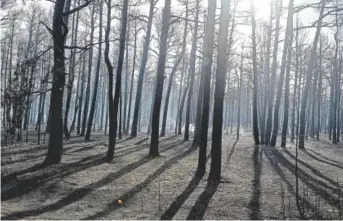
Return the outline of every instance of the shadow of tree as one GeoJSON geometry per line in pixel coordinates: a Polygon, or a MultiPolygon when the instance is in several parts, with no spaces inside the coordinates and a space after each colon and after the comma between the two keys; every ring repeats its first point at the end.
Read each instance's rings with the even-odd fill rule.
{"type": "Polygon", "coordinates": [[[343,169],[343,165],[342,167],[339,162],[335,161],[320,154],[312,150],[307,151],[309,150],[306,149],[301,149],[302,151],[314,159],[321,162],[338,168],[343,169]],[[320,157],[318,157],[314,155],[315,154],[317,155],[325,159],[325,160],[318,158],[320,157]],[[309,151],[311,151],[313,153],[312,155],[309,151]]]}
{"type": "Polygon", "coordinates": [[[219,185],[219,183],[214,183],[208,182],[204,190],[199,197],[191,209],[190,212],[187,217],[186,220],[199,220],[203,219],[204,215],[206,211],[210,201],[217,190],[219,185]]]}
{"type": "Polygon", "coordinates": [[[169,207],[162,215],[160,219],[163,220],[171,220],[175,215],[190,195],[196,188],[199,184],[201,180],[201,178],[193,177],[193,178],[188,185],[184,191],[179,195],[178,195],[169,207]]]}
{"type": "MultiPolygon", "coordinates": [[[[340,185],[337,182],[328,177],[321,173],[321,172],[310,165],[302,160],[298,158],[298,163],[300,163],[313,172],[313,174],[314,174],[330,183],[335,186],[337,187],[340,185]]],[[[284,152],[289,156],[295,160],[295,156],[291,153],[285,148],[283,148],[284,152]]]]}
{"type": "Polygon", "coordinates": [[[104,154],[102,153],[91,156],[87,157],[79,161],[63,165],[58,168],[57,167],[55,171],[47,170],[51,167],[45,167],[46,169],[45,173],[35,176],[24,179],[17,181],[13,179],[14,183],[10,183],[7,185],[2,185],[1,200],[4,201],[12,199],[23,195],[28,193],[32,191],[46,182],[53,179],[60,178],[71,175],[71,174],[76,173],[94,166],[101,165],[104,161],[104,154]],[[83,165],[82,162],[86,162],[83,165]]]}
{"type": "MultiPolygon", "coordinates": [[[[37,209],[16,212],[8,215],[3,218],[6,219],[20,219],[35,215],[41,214],[46,212],[60,209],[76,201],[81,199],[94,190],[107,184],[113,181],[147,163],[153,158],[146,156],[137,161],[130,164],[124,167],[120,170],[116,172],[108,174],[107,176],[100,180],[96,182],[80,188],[76,189],[63,198],[52,204],[41,207],[37,209]]],[[[164,152],[180,144],[179,140],[176,144],[164,147],[160,152],[164,152]]]]}
{"type": "MultiPolygon", "coordinates": [[[[173,202],[166,211],[162,214],[160,219],[163,220],[169,220],[173,218],[184,203],[188,198],[190,195],[196,188],[199,184],[202,178],[203,177],[198,177],[194,176],[188,185],[185,189],[181,194],[177,196],[173,202]]],[[[208,154],[206,158],[206,162],[207,161],[211,158],[211,154],[208,154]]],[[[193,148],[197,148],[195,147],[193,146],[193,148]]]]}
{"type": "Polygon", "coordinates": [[[249,205],[249,206],[251,210],[250,216],[249,214],[250,219],[255,220],[260,219],[260,205],[261,185],[261,181],[262,161],[262,151],[260,147],[261,146],[255,145],[253,155],[254,169],[253,167],[254,172],[253,185],[253,192],[249,205]]]}
{"type": "Polygon", "coordinates": [[[159,168],[152,174],[148,176],[145,180],[140,183],[133,188],[128,191],[117,198],[113,200],[109,203],[108,204],[105,209],[96,213],[96,214],[88,216],[82,220],[89,220],[103,218],[103,217],[119,208],[119,207],[116,202],[120,199],[121,200],[125,202],[127,202],[128,199],[141,191],[145,188],[153,181],[157,178],[165,171],[175,164],[180,160],[185,157],[191,154],[195,149],[196,148],[188,148],[186,151],[173,157],[167,161],[159,168]]]}
{"type": "MultiPolygon", "coordinates": [[[[296,197],[296,194],[294,188],[295,188],[292,183],[292,182],[287,179],[286,176],[280,166],[279,167],[279,162],[275,159],[272,153],[271,154],[269,150],[265,150],[267,151],[264,151],[265,156],[266,156],[275,172],[277,173],[287,186],[287,190],[295,197],[296,197]]],[[[299,200],[305,204],[307,208],[311,209],[311,210],[314,215],[316,213],[319,215],[315,218],[323,219],[323,217],[319,212],[321,211],[317,211],[317,207],[311,204],[308,200],[304,198],[299,195],[298,198],[299,200]]],[[[301,213],[298,210],[299,214],[301,213]]]]}
{"type": "MultiPolygon", "coordinates": [[[[336,208],[338,208],[339,203],[338,199],[328,192],[328,190],[330,190],[335,194],[339,194],[340,190],[339,188],[334,188],[321,180],[317,179],[305,172],[302,168],[298,167],[298,175],[299,179],[311,189],[316,195],[320,196],[324,199],[332,206],[336,208]]],[[[288,160],[275,148],[272,152],[274,158],[293,174],[295,174],[295,165],[288,160]]]]}

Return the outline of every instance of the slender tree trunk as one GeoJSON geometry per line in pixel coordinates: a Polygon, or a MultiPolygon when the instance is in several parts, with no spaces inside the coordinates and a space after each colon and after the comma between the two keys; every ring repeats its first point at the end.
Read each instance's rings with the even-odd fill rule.
{"type": "Polygon", "coordinates": [[[222,147],[222,141],[223,107],[224,95],[227,70],[227,49],[225,46],[228,42],[228,34],[229,14],[230,2],[227,0],[221,0],[221,8],[219,29],[218,44],[224,47],[218,47],[218,51],[217,68],[216,74],[214,102],[213,117],[212,143],[211,152],[212,159],[211,160],[211,165],[208,180],[214,182],[219,182],[221,177],[221,169],[222,147]]]}
{"type": "Polygon", "coordinates": [[[184,137],[184,141],[188,141],[189,139],[189,134],[190,114],[191,101],[192,99],[195,70],[196,56],[196,51],[198,31],[198,27],[199,9],[199,1],[201,0],[196,0],[195,17],[194,31],[192,40],[192,44],[190,56],[190,63],[189,72],[190,78],[188,94],[187,101],[186,113],[185,128],[184,137]]]}
{"type": "Polygon", "coordinates": [[[295,80],[293,92],[292,103],[291,123],[291,143],[294,143],[295,135],[295,127],[299,127],[296,124],[296,108],[298,107],[298,103],[296,99],[297,91],[298,84],[300,85],[300,82],[298,83],[299,71],[299,43],[298,45],[299,40],[298,19],[298,17],[296,23],[297,21],[296,28],[297,28],[296,33],[296,37],[295,42],[296,46],[295,51],[295,74],[294,72],[295,80]]]}
{"type": "Polygon", "coordinates": [[[256,48],[256,33],[255,35],[256,29],[256,25],[254,8],[253,1],[251,1],[251,7],[252,27],[252,34],[253,60],[253,69],[254,77],[253,82],[254,86],[253,93],[253,133],[255,145],[256,145],[260,144],[259,137],[258,117],[257,103],[258,97],[258,81],[257,58],[256,53],[257,55],[256,48]]]}
{"type": "MultiPolygon", "coordinates": [[[[65,108],[64,121],[64,134],[66,139],[70,139],[70,132],[68,128],[68,118],[71,100],[74,79],[75,69],[75,50],[74,48],[71,52],[71,59],[69,69],[68,81],[67,88],[67,96],[65,108]]],[[[78,32],[79,14],[79,10],[74,16],[73,14],[72,29],[73,27],[72,36],[72,44],[76,46],[78,32]]],[[[74,9],[76,5],[76,0],[74,3],[74,9]]],[[[80,2],[80,0],[78,0],[78,5],[80,2]]]]}
{"type": "MultiPolygon", "coordinates": [[[[108,149],[107,156],[107,160],[112,162],[115,148],[116,135],[117,131],[118,119],[117,119],[121,89],[122,70],[124,58],[125,44],[126,39],[127,24],[128,4],[128,0],[124,0],[123,4],[121,22],[121,26],[119,44],[119,54],[117,67],[116,72],[116,84],[114,98],[113,103],[113,107],[108,111],[114,111],[112,120],[113,125],[112,138],[109,139],[113,139],[113,145],[108,149]]],[[[111,19],[110,15],[107,19],[111,19]]],[[[110,12],[110,10],[108,14],[112,14],[110,12]]],[[[107,42],[108,40],[108,35],[107,37],[107,42]]],[[[109,29],[109,25],[107,28],[109,29]]]]}
{"type": "Polygon", "coordinates": [[[263,100],[261,117],[260,130],[260,143],[264,145],[265,144],[265,140],[266,134],[265,136],[266,125],[267,105],[269,92],[269,88],[267,85],[271,84],[270,83],[270,59],[271,47],[272,35],[273,23],[272,25],[273,19],[273,7],[271,3],[270,21],[268,29],[267,44],[267,50],[265,56],[266,57],[265,62],[264,73],[263,80],[266,86],[262,91],[264,93],[263,96],[263,100]]]}
{"type": "MultiPolygon", "coordinates": [[[[128,43],[126,44],[125,57],[126,57],[125,62],[125,81],[124,96],[124,100],[123,115],[121,111],[121,118],[123,122],[120,123],[122,123],[123,133],[126,134],[127,134],[126,121],[127,111],[128,93],[128,86],[129,68],[129,45],[128,43]]],[[[129,35],[130,31],[130,23],[128,23],[127,38],[127,42],[129,41],[130,37],[129,35]]],[[[122,96],[121,97],[122,99],[122,96]]]]}
{"type": "Polygon", "coordinates": [[[272,67],[271,78],[269,86],[268,107],[268,111],[266,128],[265,133],[265,144],[269,145],[271,135],[272,127],[272,117],[274,100],[275,86],[276,78],[277,62],[278,46],[279,40],[280,20],[282,8],[282,0],[279,0],[276,7],[276,21],[275,34],[274,43],[273,54],[272,67]]]}
{"type": "MultiPolygon", "coordinates": [[[[89,104],[90,94],[91,86],[90,86],[92,70],[93,62],[93,48],[92,46],[89,50],[88,65],[88,76],[85,94],[85,99],[83,111],[83,116],[82,125],[81,136],[84,136],[86,131],[86,120],[87,122],[89,104]]],[[[93,43],[94,34],[95,24],[95,20],[94,16],[95,12],[95,7],[94,5],[92,10],[91,17],[91,26],[90,43],[88,44],[92,45],[93,43]]]]}
{"type": "Polygon", "coordinates": [[[100,3],[100,12],[99,35],[98,58],[97,63],[95,76],[94,83],[93,95],[91,103],[91,105],[88,122],[87,129],[85,137],[86,142],[87,141],[89,141],[91,133],[91,129],[93,122],[95,109],[97,97],[99,80],[100,70],[101,61],[102,45],[101,40],[102,42],[102,22],[103,4],[103,0],[101,0],[100,3]]]}
{"type": "Polygon", "coordinates": [[[150,42],[151,35],[152,23],[154,11],[153,12],[155,2],[154,0],[150,0],[149,16],[148,19],[147,30],[144,43],[143,50],[142,58],[140,66],[139,76],[138,77],[137,88],[135,104],[133,119],[132,126],[131,137],[136,137],[137,135],[137,129],[139,110],[141,101],[142,93],[143,80],[144,78],[145,70],[148,58],[148,53],[150,42]]]}
{"type": "Polygon", "coordinates": [[[321,71],[322,67],[322,41],[321,36],[319,42],[320,40],[319,63],[319,71],[318,76],[319,84],[318,82],[317,100],[317,117],[316,134],[316,138],[319,142],[319,136],[321,128],[320,126],[321,116],[321,108],[322,90],[322,75],[321,71]]]}
{"type": "Polygon", "coordinates": [[[210,90],[211,78],[211,71],[213,55],[213,50],[215,22],[215,14],[217,2],[216,0],[215,1],[209,0],[208,3],[208,10],[207,21],[205,25],[205,30],[203,52],[203,59],[201,73],[203,77],[203,93],[201,121],[201,125],[200,136],[201,140],[199,150],[198,164],[196,174],[197,177],[201,177],[205,174],[206,168],[206,155],[208,133],[209,115],[210,90]]]}
{"type": "Polygon", "coordinates": [[[293,0],[291,0],[289,4],[289,9],[291,12],[289,13],[290,19],[290,24],[289,31],[291,32],[289,38],[287,53],[287,62],[285,84],[284,113],[284,117],[282,130],[282,134],[281,147],[285,147],[286,146],[287,136],[288,127],[289,109],[289,101],[290,91],[289,93],[290,87],[290,75],[292,59],[292,52],[293,32],[293,0]]]}
{"type": "Polygon", "coordinates": [[[120,94],[119,103],[119,112],[120,110],[119,115],[119,124],[118,135],[118,139],[121,140],[122,138],[122,114],[123,110],[122,105],[122,94],[120,94]]]}
{"type": "MultiPolygon", "coordinates": [[[[180,108],[181,100],[183,84],[184,73],[185,72],[181,71],[180,83],[179,90],[178,99],[177,116],[175,126],[175,134],[177,134],[181,135],[181,127],[178,131],[178,127],[180,120],[180,114],[179,116],[180,110],[179,112],[180,108]],[[177,132],[180,131],[179,133],[177,132]]],[[[182,71],[184,68],[185,63],[183,60],[182,71]]],[[[182,120],[182,115],[181,118],[182,120]]]]}
{"type": "MultiPolygon", "coordinates": [[[[188,75],[187,78],[186,86],[184,90],[180,104],[179,114],[177,115],[179,115],[178,126],[178,130],[177,134],[180,135],[182,134],[182,125],[183,119],[182,121],[183,117],[183,110],[186,97],[189,86],[190,79],[190,75],[188,75]]],[[[184,71],[184,67],[182,70],[184,71]]]]}
{"type": "MultiPolygon", "coordinates": [[[[274,118],[272,136],[270,143],[271,146],[275,146],[277,138],[279,127],[279,111],[281,102],[282,92],[283,85],[286,66],[286,59],[288,53],[288,65],[290,70],[290,66],[292,55],[293,30],[293,0],[290,0],[288,9],[287,28],[285,37],[285,41],[283,51],[281,67],[279,80],[277,90],[277,95],[274,110],[274,118]]],[[[285,97],[285,108],[287,120],[284,117],[284,123],[283,127],[282,136],[282,145],[286,145],[286,139],[288,124],[288,117],[289,97],[288,99],[289,93],[289,80],[287,83],[287,77],[289,79],[289,73],[286,73],[288,76],[286,77],[286,86],[285,93],[287,93],[287,97],[285,97]]]]}
{"type": "Polygon", "coordinates": [[[154,102],[152,116],[151,142],[150,147],[149,155],[154,157],[159,155],[158,146],[159,123],[161,103],[163,90],[163,85],[165,68],[165,64],[167,48],[168,33],[169,27],[169,22],[171,7],[171,0],[165,0],[165,3],[163,11],[162,26],[161,30],[160,43],[157,72],[156,81],[156,85],[154,102]]]}
{"type": "Polygon", "coordinates": [[[310,58],[308,66],[306,80],[305,85],[301,106],[299,136],[299,148],[305,148],[305,133],[306,123],[305,119],[306,109],[308,97],[309,89],[311,85],[311,81],[314,67],[314,63],[316,59],[316,51],[319,37],[322,24],[324,10],[325,8],[326,1],[324,0],[321,4],[319,19],[317,25],[317,27],[310,58]]]}
{"type": "Polygon", "coordinates": [[[81,132],[81,118],[82,112],[81,110],[83,102],[84,87],[85,81],[85,73],[86,59],[86,55],[83,56],[82,66],[81,73],[79,73],[79,75],[81,79],[81,86],[80,95],[78,99],[79,99],[79,103],[78,101],[79,107],[78,117],[77,128],[77,134],[80,134],[81,132]]]}
{"type": "Polygon", "coordinates": [[[62,156],[63,140],[62,114],[63,96],[63,91],[65,80],[64,47],[65,39],[67,35],[67,30],[63,28],[64,22],[62,18],[65,0],[56,0],[54,9],[53,24],[53,32],[54,54],[54,60],[53,77],[51,93],[50,104],[51,117],[50,122],[50,132],[48,148],[48,152],[46,157],[43,164],[55,164],[60,162],[62,156]]]}
{"type": "Polygon", "coordinates": [[[127,133],[125,134],[128,134],[129,130],[130,121],[131,115],[131,109],[132,99],[133,89],[134,77],[136,62],[136,57],[137,41],[137,37],[139,29],[138,31],[137,28],[137,22],[135,19],[135,28],[134,41],[133,54],[132,69],[131,76],[130,91],[129,100],[128,115],[126,129],[127,127],[127,133]]]}
{"type": "Polygon", "coordinates": [[[113,89],[113,67],[109,58],[109,52],[110,48],[109,37],[111,26],[111,0],[107,0],[107,21],[105,35],[105,46],[104,57],[106,65],[107,66],[109,79],[108,80],[108,86],[107,90],[108,94],[108,117],[106,118],[105,129],[105,135],[107,131],[107,124],[109,124],[109,134],[108,149],[106,159],[107,157],[107,161],[113,161],[115,136],[116,131],[114,129],[114,112],[113,89]]]}
{"type": "Polygon", "coordinates": [[[167,119],[168,113],[168,109],[170,96],[172,84],[173,80],[174,82],[174,77],[176,70],[184,56],[186,47],[187,30],[188,26],[188,0],[186,0],[186,18],[184,27],[183,38],[183,43],[181,51],[179,54],[179,56],[176,61],[172,70],[170,74],[167,91],[166,94],[163,116],[161,130],[160,136],[165,136],[166,126],[167,119]]]}
{"type": "Polygon", "coordinates": [[[242,50],[241,58],[240,69],[239,86],[238,90],[239,92],[238,97],[238,101],[237,121],[236,139],[238,140],[240,136],[240,130],[241,112],[241,98],[243,91],[242,93],[243,79],[243,47],[242,50]]]}
{"type": "MultiPolygon", "coordinates": [[[[337,129],[339,116],[337,116],[338,114],[338,106],[340,89],[339,84],[339,76],[340,74],[338,69],[339,41],[339,36],[338,13],[337,11],[335,17],[336,27],[336,31],[334,35],[335,43],[335,53],[333,61],[334,65],[333,76],[333,80],[332,84],[333,90],[333,97],[332,124],[332,142],[333,144],[337,144],[339,136],[336,136],[340,133],[337,129]]],[[[336,1],[337,5],[338,4],[337,0],[336,1]]]]}

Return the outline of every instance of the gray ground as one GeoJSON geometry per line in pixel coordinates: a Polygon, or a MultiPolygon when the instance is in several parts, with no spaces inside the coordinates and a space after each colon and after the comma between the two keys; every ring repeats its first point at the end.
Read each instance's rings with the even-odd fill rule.
{"type": "MultiPolygon", "coordinates": [[[[190,148],[191,142],[182,142],[182,136],[169,135],[161,139],[160,146],[161,157],[153,159],[148,158],[149,139],[143,136],[132,139],[124,137],[116,147],[114,163],[106,163],[103,159],[106,153],[107,137],[96,134],[91,142],[84,142],[82,138],[73,138],[65,143],[62,163],[44,168],[37,167],[43,160],[46,153],[46,143],[39,146],[32,143],[14,145],[2,148],[1,168],[2,190],[1,219],[297,219],[301,218],[330,219],[342,219],[343,207],[343,144],[333,145],[324,138],[320,141],[307,141],[306,151],[299,151],[298,186],[298,207],[296,202],[295,155],[295,145],[288,144],[286,149],[261,146],[254,146],[252,136],[242,136],[238,142],[229,135],[223,136],[223,181],[217,185],[213,184],[207,185],[207,172],[202,180],[192,179],[197,163],[198,151],[190,148]],[[118,200],[122,200],[123,204],[118,206],[118,200]]],[[[208,157],[208,171],[211,159],[208,157]]]]}

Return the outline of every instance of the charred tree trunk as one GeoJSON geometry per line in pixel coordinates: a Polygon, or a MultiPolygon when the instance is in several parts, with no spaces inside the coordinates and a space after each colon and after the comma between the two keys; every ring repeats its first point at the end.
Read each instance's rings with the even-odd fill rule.
{"type": "Polygon", "coordinates": [[[253,59],[253,74],[254,72],[253,82],[254,86],[253,91],[253,133],[255,145],[261,144],[260,143],[259,136],[258,117],[258,110],[257,106],[258,94],[258,77],[257,62],[257,58],[256,53],[257,55],[256,48],[256,25],[254,8],[253,1],[251,1],[251,8],[252,28],[252,35],[253,59]]]}
{"type": "Polygon", "coordinates": [[[165,0],[165,3],[163,11],[162,26],[161,31],[158,62],[156,81],[156,85],[154,102],[152,114],[151,142],[150,147],[149,155],[155,157],[159,155],[158,146],[159,141],[158,138],[159,131],[161,100],[162,100],[163,86],[165,67],[166,54],[167,50],[167,45],[169,25],[169,21],[171,9],[170,4],[171,6],[171,0],[165,0]]]}
{"type": "Polygon", "coordinates": [[[218,44],[224,47],[218,47],[218,51],[217,68],[216,74],[214,102],[213,117],[212,143],[211,152],[211,165],[208,180],[212,182],[219,182],[221,177],[221,169],[222,147],[222,141],[223,107],[224,95],[227,70],[227,47],[224,46],[228,44],[228,32],[229,14],[230,2],[227,0],[221,0],[221,8],[219,29],[218,44]]]}
{"type": "Polygon", "coordinates": [[[196,49],[198,28],[199,8],[199,1],[201,0],[196,0],[196,6],[194,30],[192,41],[192,44],[190,56],[190,63],[189,72],[190,78],[188,94],[187,100],[186,115],[185,124],[184,141],[188,141],[189,139],[189,134],[190,114],[191,101],[192,99],[195,70],[196,56],[196,49]]]}
{"type": "Polygon", "coordinates": [[[153,12],[155,2],[154,0],[150,0],[150,5],[148,21],[147,28],[144,45],[143,48],[142,60],[141,61],[140,68],[137,85],[137,89],[135,103],[133,119],[132,126],[131,137],[135,137],[137,136],[137,132],[138,118],[141,100],[142,94],[142,89],[145,71],[146,66],[148,58],[148,52],[150,43],[152,24],[152,22],[154,11],[153,12]]]}
{"type": "MultiPolygon", "coordinates": [[[[79,135],[83,136],[85,135],[86,129],[86,125],[88,114],[89,103],[90,95],[90,86],[92,70],[93,62],[93,48],[92,46],[89,50],[88,65],[88,75],[86,89],[85,94],[85,98],[83,112],[83,116],[81,134],[79,135]]],[[[95,20],[94,16],[95,12],[95,8],[94,5],[92,10],[91,17],[91,26],[90,43],[88,44],[92,45],[93,43],[94,34],[95,24],[95,20]]]]}
{"type": "Polygon", "coordinates": [[[282,8],[282,0],[279,0],[276,7],[277,7],[276,12],[276,23],[275,32],[274,45],[273,52],[272,69],[271,78],[269,86],[268,107],[268,111],[266,128],[265,135],[265,144],[269,145],[271,135],[272,127],[272,117],[274,100],[275,86],[277,65],[277,61],[278,47],[279,40],[280,20],[282,8]]]}
{"type": "Polygon", "coordinates": [[[308,97],[309,89],[311,85],[311,81],[314,67],[314,63],[316,59],[316,51],[321,28],[322,25],[323,15],[325,7],[326,2],[325,0],[321,2],[321,5],[319,19],[317,25],[316,32],[314,40],[310,58],[308,66],[306,79],[304,91],[302,99],[301,108],[300,118],[299,139],[299,148],[305,148],[305,138],[306,118],[305,120],[306,109],[308,97]]]}
{"type": "MultiPolygon", "coordinates": [[[[128,0],[124,0],[123,4],[121,22],[121,26],[119,44],[119,54],[117,67],[116,72],[116,84],[112,110],[114,112],[113,115],[112,121],[113,125],[112,136],[114,137],[109,137],[111,138],[113,143],[111,147],[109,145],[109,148],[107,154],[107,159],[108,161],[112,161],[114,156],[115,145],[117,129],[118,121],[117,117],[118,117],[119,100],[120,98],[121,88],[122,70],[124,58],[125,44],[126,39],[127,24],[128,4],[128,0]]],[[[110,15],[107,19],[111,19],[110,15]]],[[[110,12],[110,10],[108,14],[112,14],[110,12]]],[[[109,29],[109,25],[107,28],[109,29]]],[[[107,39],[108,41],[108,37],[107,35],[107,39]]],[[[111,134],[108,135],[111,136],[111,134]]],[[[109,6],[110,8],[110,3],[109,6]]]]}
{"type": "Polygon", "coordinates": [[[91,129],[93,122],[95,109],[97,97],[99,80],[100,70],[101,59],[102,49],[102,42],[101,44],[102,38],[102,22],[103,4],[103,0],[101,0],[100,5],[100,12],[99,35],[98,58],[97,63],[95,76],[94,83],[93,95],[92,98],[90,110],[88,122],[87,129],[85,137],[86,142],[87,141],[89,141],[91,133],[91,129]]]}
{"type": "Polygon", "coordinates": [[[215,16],[217,1],[213,1],[209,0],[208,3],[208,10],[207,21],[205,25],[205,30],[203,52],[203,57],[202,68],[201,73],[203,77],[203,95],[202,106],[200,138],[201,140],[199,148],[198,167],[197,165],[196,177],[201,177],[205,174],[206,168],[206,155],[208,133],[209,115],[210,90],[211,80],[211,71],[213,55],[215,16]]]}
{"type": "MultiPolygon", "coordinates": [[[[285,41],[283,51],[281,66],[280,75],[277,90],[277,95],[274,110],[274,119],[273,126],[272,137],[270,142],[271,146],[275,146],[277,138],[279,127],[279,111],[281,102],[282,92],[283,85],[286,66],[286,58],[288,53],[288,65],[287,69],[290,68],[291,58],[292,54],[293,30],[293,0],[290,0],[288,9],[287,28],[285,36],[285,41]]],[[[285,145],[286,141],[286,137],[288,124],[288,115],[289,97],[288,99],[289,94],[289,83],[286,78],[286,87],[288,86],[286,89],[287,97],[285,97],[285,112],[287,109],[287,118],[286,122],[284,117],[284,123],[283,128],[284,126],[282,133],[283,144],[285,145]]],[[[289,79],[289,73],[287,73],[288,77],[289,79]]]]}
{"type": "Polygon", "coordinates": [[[63,142],[62,112],[63,100],[63,90],[65,81],[64,46],[65,40],[68,32],[67,27],[62,18],[65,0],[56,0],[54,9],[53,22],[53,33],[54,55],[54,60],[53,77],[51,93],[50,104],[51,117],[50,122],[50,132],[48,148],[48,152],[46,157],[43,164],[55,164],[60,162],[62,156],[63,142]]]}

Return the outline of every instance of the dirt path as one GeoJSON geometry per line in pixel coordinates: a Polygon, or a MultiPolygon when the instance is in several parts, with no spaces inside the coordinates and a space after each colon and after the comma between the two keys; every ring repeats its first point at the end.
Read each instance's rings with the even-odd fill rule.
{"type": "MultiPolygon", "coordinates": [[[[191,142],[182,142],[182,136],[170,135],[161,139],[160,148],[161,157],[152,159],[148,157],[149,139],[143,136],[132,139],[125,138],[117,144],[114,163],[105,163],[104,158],[106,153],[107,138],[100,135],[90,142],[84,142],[80,139],[74,139],[65,144],[62,163],[42,169],[36,165],[43,161],[47,147],[30,145],[10,147],[2,150],[1,170],[2,188],[2,219],[205,219],[286,219],[300,218],[296,202],[295,175],[295,146],[289,144],[286,149],[253,145],[252,138],[244,136],[238,142],[230,136],[223,137],[223,181],[218,184],[206,184],[210,161],[210,142],[209,140],[207,172],[202,180],[193,178],[197,163],[198,151],[191,148],[191,142]],[[118,205],[118,199],[123,201],[123,205],[118,205]]],[[[333,146],[326,140],[319,142],[309,141],[305,151],[299,151],[299,205],[306,218],[315,218],[338,219],[343,208],[343,145],[333,146]]]]}

